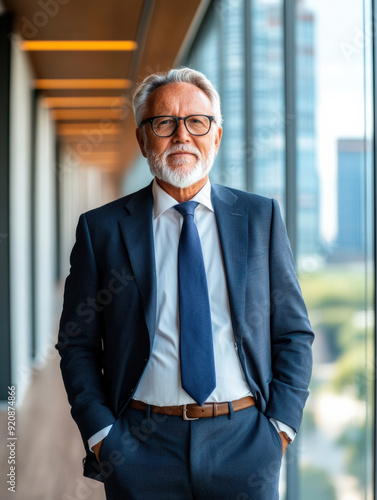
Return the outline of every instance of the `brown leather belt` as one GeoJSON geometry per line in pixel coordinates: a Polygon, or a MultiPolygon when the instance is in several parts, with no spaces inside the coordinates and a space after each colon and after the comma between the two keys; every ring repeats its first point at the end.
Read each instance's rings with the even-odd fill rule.
{"type": "MultiPolygon", "coordinates": [[[[196,404],[192,404],[162,407],[158,406],[150,405],[150,410],[155,413],[164,414],[174,416],[182,416],[184,420],[195,420],[201,418],[217,417],[217,416],[229,414],[229,405],[228,401],[223,403],[205,403],[202,407],[196,404]]],[[[254,397],[248,396],[232,402],[233,410],[238,411],[253,406],[255,403],[254,397]]],[[[148,406],[146,403],[136,400],[131,400],[128,406],[131,408],[139,410],[146,410],[148,406]]]]}

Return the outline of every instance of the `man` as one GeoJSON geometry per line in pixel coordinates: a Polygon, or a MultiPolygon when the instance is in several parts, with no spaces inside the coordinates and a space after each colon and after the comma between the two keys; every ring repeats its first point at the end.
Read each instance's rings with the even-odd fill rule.
{"type": "Polygon", "coordinates": [[[87,454],[84,474],[103,479],[108,499],[232,499],[273,500],[278,498],[278,482],[281,457],[300,426],[312,365],[311,346],[313,336],[296,276],[288,239],[276,201],[210,183],[208,176],[218,150],[222,136],[220,102],[217,91],[203,74],[187,68],[147,77],[137,88],[134,99],[137,138],[143,155],[147,158],[154,180],[150,186],[80,217],[66,290],[58,344],[64,381],[75,420],[81,432],[87,454]]]}

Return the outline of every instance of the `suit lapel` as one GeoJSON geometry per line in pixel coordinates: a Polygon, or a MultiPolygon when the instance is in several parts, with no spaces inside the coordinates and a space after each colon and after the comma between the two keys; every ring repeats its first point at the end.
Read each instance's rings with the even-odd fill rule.
{"type": "MultiPolygon", "coordinates": [[[[156,324],[156,313],[157,291],[155,261],[153,231],[153,206],[152,185],[150,185],[130,197],[125,204],[125,216],[119,222],[120,227],[140,293],[151,344],[153,343],[156,324]]],[[[232,319],[235,336],[237,332],[236,318],[241,318],[244,313],[244,301],[246,285],[246,279],[247,239],[248,235],[247,224],[247,210],[241,208],[236,205],[238,198],[232,191],[222,186],[211,184],[211,198],[215,213],[224,263],[232,319]]]]}
{"type": "Polygon", "coordinates": [[[234,332],[237,336],[238,327],[237,329],[236,318],[242,318],[245,312],[244,307],[244,300],[246,287],[247,245],[248,232],[247,225],[247,209],[242,209],[236,205],[238,198],[233,192],[222,186],[212,184],[211,191],[211,198],[214,209],[220,240],[227,282],[229,301],[234,332]]]}
{"type": "Polygon", "coordinates": [[[150,185],[131,196],[127,201],[125,207],[125,217],[119,221],[120,227],[128,253],[135,278],[140,293],[151,344],[152,346],[156,324],[156,307],[157,293],[156,276],[152,217],[153,211],[153,204],[152,187],[150,185]]]}

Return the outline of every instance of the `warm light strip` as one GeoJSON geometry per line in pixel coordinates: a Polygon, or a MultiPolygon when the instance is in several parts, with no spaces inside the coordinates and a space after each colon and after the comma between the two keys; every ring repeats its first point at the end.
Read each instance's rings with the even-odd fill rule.
{"type": "Polygon", "coordinates": [[[101,171],[107,173],[116,173],[119,171],[118,167],[118,163],[98,164],[89,164],[83,163],[84,168],[91,168],[95,169],[96,168],[101,171]]]}
{"type": "Polygon", "coordinates": [[[34,84],[35,88],[40,89],[124,89],[130,87],[131,83],[130,80],[124,79],[35,79],[34,84]]]}
{"type": "Polygon", "coordinates": [[[76,150],[79,155],[86,156],[97,155],[101,156],[104,155],[114,154],[118,155],[119,152],[116,148],[112,147],[111,148],[107,148],[107,150],[98,150],[97,152],[96,146],[92,146],[93,148],[92,150],[88,151],[80,151],[76,150]]]}
{"type": "MultiPolygon", "coordinates": [[[[68,147],[76,148],[77,145],[82,143],[83,139],[83,134],[76,133],[76,134],[61,136],[65,143],[71,145],[68,147]]],[[[117,136],[104,136],[100,144],[103,145],[112,145],[119,146],[122,142],[118,139],[122,136],[120,134],[117,136]]],[[[97,144],[93,144],[93,148],[97,148],[97,144]]],[[[92,144],[89,137],[88,145],[92,144]]]]}
{"type": "Polygon", "coordinates": [[[105,142],[93,144],[91,143],[82,143],[82,142],[71,148],[80,155],[94,154],[101,153],[110,153],[114,152],[118,153],[119,151],[118,146],[119,148],[119,142],[105,142]]]}
{"type": "Polygon", "coordinates": [[[80,158],[79,161],[80,163],[93,166],[111,165],[115,166],[119,160],[118,158],[116,159],[107,159],[109,160],[101,159],[90,159],[80,158]]]}
{"type": "Polygon", "coordinates": [[[28,51],[132,51],[137,49],[137,42],[130,40],[117,41],[107,40],[92,40],[88,41],[70,40],[25,40],[20,43],[21,50],[28,51]]]}
{"type": "Polygon", "coordinates": [[[112,154],[105,156],[107,157],[103,156],[87,155],[77,155],[76,157],[81,159],[84,161],[89,161],[89,162],[94,160],[103,161],[119,161],[120,157],[118,154],[113,154],[112,152],[112,154]]]}
{"type": "Polygon", "coordinates": [[[123,110],[119,109],[109,109],[103,108],[101,109],[52,109],[51,112],[53,115],[53,119],[58,120],[100,120],[104,119],[117,120],[121,118],[123,110]]]}
{"type": "Polygon", "coordinates": [[[58,121],[61,120],[73,121],[74,120],[108,120],[119,120],[122,116],[123,110],[119,109],[111,109],[102,108],[98,109],[52,109],[51,111],[53,119],[58,121]]]}
{"type": "Polygon", "coordinates": [[[116,122],[110,122],[103,124],[96,122],[80,122],[76,123],[60,123],[58,129],[68,129],[73,130],[75,129],[79,131],[83,129],[87,130],[88,129],[92,130],[97,129],[105,132],[108,130],[115,130],[115,129],[119,130],[119,127],[116,122]]]}
{"type": "MultiPolygon", "coordinates": [[[[67,128],[59,128],[58,133],[60,135],[78,135],[85,134],[86,131],[90,134],[93,129],[88,128],[90,129],[84,127],[80,129],[72,128],[67,128]]],[[[106,129],[100,131],[101,135],[117,135],[121,132],[120,131],[119,129],[110,129],[106,130],[106,129]]]]}
{"type": "Polygon", "coordinates": [[[84,152],[80,153],[77,153],[83,156],[89,156],[93,155],[97,156],[118,155],[118,151],[113,148],[111,149],[106,150],[108,151],[98,151],[94,150],[88,153],[84,152]]]}
{"type": "Polygon", "coordinates": [[[105,155],[110,157],[119,159],[119,151],[114,149],[115,148],[109,148],[106,152],[105,150],[99,151],[94,150],[91,152],[79,151],[76,149],[71,147],[71,152],[78,157],[91,159],[97,155],[99,154],[98,158],[105,158],[105,155]]]}
{"type": "Polygon", "coordinates": [[[93,121],[94,122],[58,122],[58,130],[65,130],[67,129],[72,130],[76,130],[79,134],[83,131],[95,131],[99,132],[107,133],[108,130],[119,130],[118,122],[113,122],[106,120],[107,121],[102,123],[93,121]]]}
{"type": "Polygon", "coordinates": [[[97,160],[100,161],[108,161],[112,160],[114,161],[119,159],[119,155],[116,153],[112,152],[110,153],[104,153],[103,155],[95,154],[94,153],[90,155],[79,155],[82,160],[89,161],[97,160]]]}
{"type": "Polygon", "coordinates": [[[121,97],[111,96],[113,97],[46,97],[43,103],[45,107],[56,108],[99,108],[103,107],[107,108],[120,107],[125,104],[125,100],[121,97]]]}

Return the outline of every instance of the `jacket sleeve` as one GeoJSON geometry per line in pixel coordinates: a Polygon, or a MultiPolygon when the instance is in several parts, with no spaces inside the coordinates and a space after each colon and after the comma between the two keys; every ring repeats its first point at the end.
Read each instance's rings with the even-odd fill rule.
{"type": "Polygon", "coordinates": [[[100,289],[99,277],[89,231],[85,215],[81,215],[76,232],[76,241],[71,254],[71,269],[65,285],[63,309],[59,329],[57,348],[61,357],[61,370],[71,409],[72,416],[78,425],[85,445],[90,437],[103,428],[115,422],[115,418],[109,406],[104,385],[104,378],[102,372],[102,339],[103,319],[101,310],[95,300],[100,289]]]}
{"type": "Polygon", "coordinates": [[[311,345],[314,338],[297,278],[294,261],[285,227],[281,217],[277,202],[273,199],[269,258],[270,266],[270,292],[271,308],[270,323],[272,359],[272,378],[269,389],[270,395],[266,411],[266,415],[290,426],[297,432],[302,418],[303,409],[309,393],[308,389],[312,368],[312,356],[311,345]]]}

